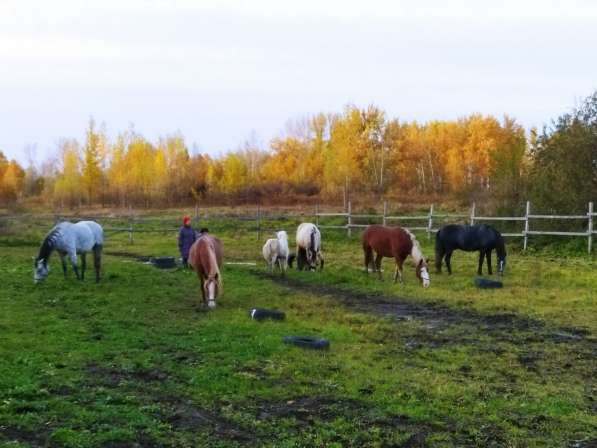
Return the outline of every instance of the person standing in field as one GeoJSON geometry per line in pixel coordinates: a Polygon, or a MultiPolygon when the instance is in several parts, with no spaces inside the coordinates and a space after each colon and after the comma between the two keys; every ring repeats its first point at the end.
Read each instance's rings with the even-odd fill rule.
{"type": "Polygon", "coordinates": [[[188,267],[188,262],[189,252],[192,245],[196,239],[195,231],[191,226],[190,220],[190,216],[183,216],[183,224],[180,228],[178,236],[178,245],[184,267],[188,267]]]}

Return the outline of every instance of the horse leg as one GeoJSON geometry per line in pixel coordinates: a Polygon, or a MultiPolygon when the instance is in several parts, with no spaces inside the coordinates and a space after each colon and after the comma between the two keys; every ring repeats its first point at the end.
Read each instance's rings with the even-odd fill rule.
{"type": "Polygon", "coordinates": [[[324,267],[324,259],[322,254],[321,251],[317,253],[317,257],[319,260],[320,267],[320,271],[322,271],[324,267]]]}
{"type": "Polygon", "coordinates": [[[436,248],[436,255],[435,253],[436,258],[435,263],[436,269],[436,273],[441,273],[442,267],[442,262],[446,252],[443,248],[444,247],[438,247],[440,248],[436,248]]]}
{"type": "Polygon", "coordinates": [[[66,258],[66,254],[62,252],[59,253],[63,270],[64,277],[67,278],[67,271],[66,258]]]}
{"type": "Polygon", "coordinates": [[[381,269],[381,265],[383,257],[382,255],[378,254],[377,255],[374,263],[374,272],[377,271],[379,280],[382,281],[383,279],[381,269]]]}
{"type": "Polygon", "coordinates": [[[485,253],[485,252],[482,248],[480,251],[478,267],[478,275],[482,275],[482,269],[485,253]]]}
{"type": "Polygon", "coordinates": [[[102,246],[100,245],[96,245],[93,249],[93,256],[94,268],[96,276],[96,283],[98,283],[100,279],[101,265],[101,260],[102,246]]]}
{"type": "Polygon", "coordinates": [[[395,284],[399,277],[400,283],[404,283],[403,282],[402,270],[404,259],[397,257],[396,260],[395,272],[394,277],[394,282],[395,284]]]}
{"type": "Polygon", "coordinates": [[[451,257],[453,252],[452,251],[448,251],[445,256],[445,261],[449,276],[450,275],[452,274],[451,265],[451,257]]]}
{"type": "Polygon", "coordinates": [[[491,258],[491,254],[492,250],[490,248],[486,253],[487,266],[489,275],[493,275],[492,272],[491,258]]]}
{"type": "Polygon", "coordinates": [[[80,277],[77,265],[77,257],[76,253],[72,252],[74,253],[69,254],[69,259],[70,259],[73,270],[75,273],[77,279],[80,279],[80,277]]]}
{"type": "Polygon", "coordinates": [[[84,280],[84,278],[86,267],[86,254],[84,251],[81,255],[81,280],[84,280]]]}
{"type": "Polygon", "coordinates": [[[363,244],[364,255],[365,273],[368,274],[369,270],[371,267],[373,256],[372,250],[370,246],[364,245],[363,244]]]}
{"type": "Polygon", "coordinates": [[[205,281],[202,275],[198,273],[199,279],[200,279],[201,291],[203,303],[204,307],[205,306],[207,305],[207,301],[205,291],[205,281]]]}

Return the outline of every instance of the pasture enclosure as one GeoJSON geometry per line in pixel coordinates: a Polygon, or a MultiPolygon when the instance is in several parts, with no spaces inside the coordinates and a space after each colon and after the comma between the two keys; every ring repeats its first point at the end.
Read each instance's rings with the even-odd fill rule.
{"type": "Polygon", "coordinates": [[[536,235],[561,236],[581,236],[587,238],[587,250],[591,255],[593,235],[597,234],[592,223],[597,215],[593,208],[593,202],[589,202],[586,215],[561,215],[531,214],[531,203],[526,201],[526,212],[524,216],[480,216],[476,214],[476,203],[470,207],[470,214],[450,214],[434,212],[434,204],[430,206],[428,214],[422,215],[388,215],[388,204],[384,201],[382,214],[352,214],[352,207],[349,200],[346,212],[325,213],[319,211],[319,206],[316,206],[315,214],[316,222],[321,228],[334,229],[344,229],[350,238],[353,228],[363,228],[370,224],[355,223],[359,220],[374,220],[377,224],[390,225],[400,223],[400,225],[415,231],[425,231],[429,237],[438,230],[437,221],[454,220],[467,220],[471,225],[481,222],[522,222],[523,226],[520,232],[501,232],[504,237],[520,237],[524,239],[523,247],[526,250],[528,244],[529,236],[536,235]],[[545,230],[531,230],[530,225],[531,220],[549,220],[553,221],[572,220],[581,222],[586,221],[586,231],[545,230]],[[346,219],[346,223],[342,225],[320,225],[318,220],[322,217],[341,217],[346,219]],[[411,226],[407,223],[414,221],[417,225],[411,226]]]}
{"type": "MultiPolygon", "coordinates": [[[[289,222],[296,225],[306,221],[313,221],[319,228],[345,232],[348,237],[352,236],[353,230],[363,229],[370,224],[399,225],[415,232],[425,232],[429,240],[432,234],[436,233],[441,225],[456,222],[475,224],[480,222],[491,223],[507,238],[522,238],[524,251],[528,248],[532,236],[567,237],[583,237],[587,239],[587,251],[589,255],[593,253],[593,239],[597,232],[594,222],[597,217],[593,202],[587,203],[587,213],[572,215],[531,213],[531,203],[527,200],[524,215],[518,216],[490,216],[477,214],[476,203],[472,204],[468,213],[449,213],[438,211],[431,203],[427,213],[403,214],[391,213],[388,202],[383,202],[382,212],[359,213],[352,210],[351,201],[347,201],[346,211],[326,211],[317,204],[312,212],[273,212],[260,207],[246,208],[241,212],[204,210],[196,205],[194,209],[194,221],[214,224],[217,231],[219,220],[236,221],[238,226],[248,231],[256,233],[256,237],[259,241],[265,233],[271,233],[279,230],[278,223],[289,222]],[[562,229],[553,223],[572,222],[578,226],[577,230],[562,229]],[[519,231],[511,231],[511,227],[502,230],[501,223],[520,223],[521,227],[519,231]],[[534,226],[541,222],[549,222],[552,228],[546,229],[534,226]]],[[[0,226],[27,220],[29,225],[47,226],[52,222],[56,223],[62,220],[100,219],[107,233],[126,233],[132,244],[135,233],[163,233],[179,229],[179,216],[164,217],[129,214],[39,214],[34,216],[24,215],[0,215],[0,226]]]]}
{"type": "MultiPolygon", "coordinates": [[[[597,339],[597,292],[596,263],[593,258],[524,252],[515,245],[509,247],[508,265],[502,289],[480,290],[474,286],[476,254],[458,252],[453,259],[454,275],[431,275],[431,287],[422,289],[407,259],[404,285],[381,282],[363,272],[360,245],[342,232],[324,231],[325,270],[317,273],[289,271],[285,277],[268,274],[260,253],[267,229],[287,229],[292,246],[297,221],[313,219],[309,216],[261,215],[261,236],[255,240],[256,221],[203,215],[201,222],[224,241],[224,293],[213,312],[199,308],[199,284],[191,270],[163,270],[137,261],[139,257],[176,255],[176,216],[147,216],[135,222],[131,242],[126,218],[98,219],[110,230],[106,237],[103,278],[99,284],[62,278],[57,257],[51,259],[52,272],[44,283],[33,286],[30,260],[55,217],[32,216],[0,227],[0,446],[102,447],[109,446],[238,447],[242,446],[417,447],[593,447],[597,439],[597,339]],[[328,350],[308,350],[283,343],[286,336],[312,336],[330,341],[328,350]],[[283,310],[285,320],[253,320],[248,313],[255,308],[283,310]]],[[[433,242],[421,237],[424,255],[433,254],[433,242]]]]}

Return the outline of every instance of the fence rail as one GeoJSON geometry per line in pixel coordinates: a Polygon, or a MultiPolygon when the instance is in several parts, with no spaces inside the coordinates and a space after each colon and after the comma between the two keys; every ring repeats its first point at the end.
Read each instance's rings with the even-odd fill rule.
{"type": "Polygon", "coordinates": [[[587,250],[591,255],[593,235],[597,234],[593,229],[593,217],[597,216],[593,208],[593,202],[588,203],[588,213],[580,215],[554,215],[530,214],[531,204],[527,200],[526,207],[526,212],[524,216],[476,216],[476,204],[472,204],[470,214],[435,214],[432,204],[427,215],[411,215],[391,216],[387,215],[388,206],[384,201],[383,214],[379,215],[371,214],[353,214],[350,201],[348,201],[346,212],[338,213],[321,213],[317,205],[315,210],[316,224],[323,229],[344,229],[350,237],[352,229],[365,227],[369,224],[355,224],[354,220],[365,219],[377,219],[384,225],[389,221],[427,221],[427,226],[404,226],[410,230],[426,231],[430,239],[431,233],[436,233],[439,229],[433,226],[434,220],[450,218],[469,219],[471,224],[481,221],[524,222],[524,228],[519,232],[513,232],[501,233],[506,237],[523,238],[523,246],[526,251],[528,244],[528,237],[532,235],[565,236],[576,236],[587,237],[587,250]],[[530,220],[587,220],[586,231],[546,231],[530,229],[530,220]],[[344,225],[321,225],[319,219],[326,217],[345,217],[347,221],[344,225]]]}
{"type": "MultiPolygon", "coordinates": [[[[322,229],[343,230],[350,238],[353,229],[361,229],[370,225],[361,223],[363,219],[375,220],[384,225],[391,221],[418,222],[425,225],[405,225],[409,230],[426,232],[429,238],[440,229],[436,225],[438,220],[455,219],[467,220],[472,224],[479,221],[519,222],[524,224],[520,232],[504,232],[502,236],[514,238],[523,238],[523,249],[527,250],[529,237],[539,235],[573,237],[586,237],[588,254],[592,254],[593,235],[597,235],[594,225],[594,219],[597,215],[594,211],[593,202],[588,202],[588,210],[587,214],[566,215],[531,214],[531,204],[527,200],[525,216],[476,216],[476,204],[472,204],[469,214],[447,213],[435,213],[433,204],[426,215],[388,215],[388,204],[384,201],[382,214],[363,213],[365,214],[352,213],[352,204],[349,200],[345,212],[321,212],[318,204],[314,214],[287,214],[271,215],[263,214],[259,207],[255,213],[237,214],[203,214],[200,218],[207,219],[223,218],[256,223],[250,230],[257,232],[257,239],[261,239],[262,233],[278,229],[268,228],[265,221],[293,219],[304,221],[306,217],[314,216],[316,225],[322,229]],[[571,220],[586,221],[586,231],[531,230],[531,220],[571,220]],[[342,218],[347,221],[343,224],[322,224],[319,218],[342,218]]],[[[13,219],[20,221],[26,218],[34,218],[40,224],[47,225],[47,221],[57,222],[64,219],[82,219],[100,220],[104,221],[104,230],[108,233],[128,233],[129,242],[134,243],[134,233],[164,233],[178,231],[174,218],[157,218],[126,216],[77,216],[24,214],[17,216],[0,216],[0,221],[13,219]],[[153,223],[156,228],[146,228],[153,223]]],[[[199,218],[199,208],[195,209],[195,219],[199,218]]]]}

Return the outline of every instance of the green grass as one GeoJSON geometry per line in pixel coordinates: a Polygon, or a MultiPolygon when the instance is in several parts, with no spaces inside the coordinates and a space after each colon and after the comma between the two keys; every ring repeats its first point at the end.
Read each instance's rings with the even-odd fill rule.
{"type": "MultiPolygon", "coordinates": [[[[58,257],[51,258],[52,272],[44,284],[33,285],[30,259],[44,232],[30,225],[17,237],[7,231],[0,241],[0,446],[202,446],[565,446],[597,439],[595,337],[597,331],[596,260],[544,252],[523,254],[510,246],[504,289],[491,291],[475,289],[472,282],[476,268],[476,256],[459,252],[453,257],[454,276],[432,275],[430,289],[420,288],[410,265],[406,265],[404,285],[391,284],[392,264],[387,259],[384,283],[364,274],[358,239],[324,233],[326,268],[322,273],[289,272],[287,282],[266,276],[259,257],[262,242],[245,226],[214,219],[207,225],[224,240],[226,261],[257,261],[258,266],[224,265],[224,292],[214,312],[200,309],[198,281],[189,270],[159,270],[122,256],[105,256],[104,278],[100,284],[61,277],[58,257]],[[429,318],[395,319],[384,316],[375,303],[386,300],[436,310],[429,318]],[[330,339],[330,351],[312,351],[282,344],[282,337],[293,334],[317,335],[330,339]],[[253,322],[247,315],[253,306],[284,309],[288,318],[282,322],[253,322]]],[[[106,252],[128,251],[143,255],[175,255],[175,233],[137,234],[132,246],[124,234],[109,236],[106,252]]],[[[425,255],[432,256],[431,243],[421,236],[425,255]]]]}

